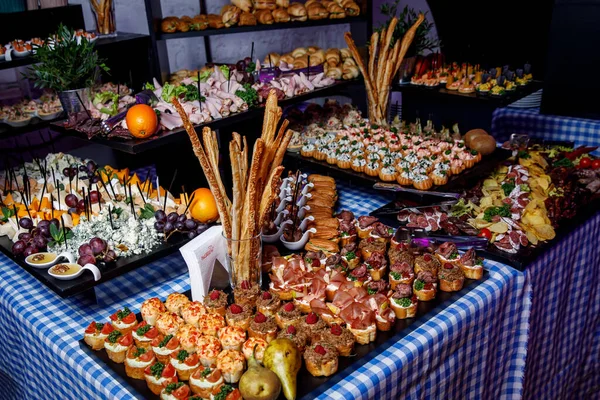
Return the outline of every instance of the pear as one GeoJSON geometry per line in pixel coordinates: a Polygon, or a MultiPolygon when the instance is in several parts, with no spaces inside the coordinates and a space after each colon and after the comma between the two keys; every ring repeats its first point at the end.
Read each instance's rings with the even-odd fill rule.
{"type": "Polygon", "coordinates": [[[239,389],[242,396],[245,400],[274,400],[278,398],[281,391],[281,384],[277,375],[270,370],[264,367],[256,360],[254,352],[256,351],[256,346],[248,362],[248,369],[241,377],[239,383],[239,389]]]}
{"type": "Polygon", "coordinates": [[[301,366],[301,359],[300,354],[296,346],[291,340],[284,338],[280,338],[271,341],[265,351],[263,358],[263,364],[277,375],[283,387],[283,391],[284,395],[287,400],[295,400],[296,396],[297,378],[297,374],[301,366]]]}

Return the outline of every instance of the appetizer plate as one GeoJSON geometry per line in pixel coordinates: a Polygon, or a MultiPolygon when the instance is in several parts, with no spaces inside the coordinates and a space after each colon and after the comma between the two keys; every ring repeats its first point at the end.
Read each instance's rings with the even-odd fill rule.
{"type": "Polygon", "coordinates": [[[58,117],[63,111],[61,110],[54,113],[49,114],[45,114],[41,113],[38,111],[37,115],[40,119],[45,120],[52,120],[58,117]]]}
{"type": "MultiPolygon", "coordinates": [[[[378,330],[376,340],[366,345],[356,345],[353,356],[349,357],[339,357],[339,363],[338,372],[329,377],[314,377],[305,369],[304,362],[297,376],[297,399],[307,400],[316,398],[337,383],[363,366],[365,361],[377,356],[421,326],[456,301],[470,292],[489,277],[489,272],[485,270],[481,280],[465,280],[463,289],[457,292],[438,292],[434,300],[427,302],[419,302],[416,317],[403,320],[396,320],[390,331],[384,332],[378,330]]],[[[139,394],[139,398],[144,398],[148,400],[158,400],[159,396],[153,394],[149,389],[145,381],[133,379],[127,376],[124,364],[119,364],[110,360],[105,350],[93,351],[82,338],[79,342],[80,347],[88,356],[105,365],[113,371],[134,390],[139,394]]],[[[263,274],[263,288],[267,290],[269,283],[268,274],[263,274]]],[[[186,291],[185,296],[191,299],[191,293],[186,291]]],[[[282,393],[277,400],[286,400],[282,393]]],[[[142,321],[141,315],[137,313],[137,320],[142,321]]],[[[231,386],[238,387],[237,383],[231,386]]]]}
{"type": "Polygon", "coordinates": [[[32,118],[33,117],[29,117],[29,118],[22,120],[18,120],[18,121],[6,119],[5,122],[5,123],[14,128],[22,127],[27,125],[31,122],[32,118]]]}
{"type": "Polygon", "coordinates": [[[24,259],[26,263],[33,268],[43,269],[50,267],[56,263],[66,260],[70,263],[75,263],[76,261],[73,255],[68,252],[64,252],[57,255],[57,254],[49,252],[43,252],[39,253],[33,254],[24,259]]]}
{"type": "Polygon", "coordinates": [[[302,250],[309,239],[309,234],[311,233],[315,233],[318,231],[314,228],[311,228],[304,232],[302,237],[299,241],[293,242],[286,241],[282,235],[280,238],[280,240],[283,245],[289,250],[294,251],[298,251],[302,250]]]}
{"type": "Polygon", "coordinates": [[[99,269],[95,265],[91,264],[87,264],[83,267],[76,263],[72,263],[63,263],[57,264],[52,267],[48,270],[48,274],[56,279],[63,280],[70,280],[79,277],[86,269],[92,272],[95,281],[99,281],[101,278],[101,273],[99,269]]]}

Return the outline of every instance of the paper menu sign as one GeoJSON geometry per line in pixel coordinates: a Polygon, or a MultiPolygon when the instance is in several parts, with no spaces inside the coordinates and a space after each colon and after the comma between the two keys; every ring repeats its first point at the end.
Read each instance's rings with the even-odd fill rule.
{"type": "Polygon", "coordinates": [[[227,251],[227,246],[226,241],[222,234],[222,225],[215,225],[180,248],[180,252],[188,267],[190,278],[192,297],[193,301],[202,301],[204,297],[208,292],[211,282],[216,261],[218,260],[227,271],[226,255],[227,251]]]}

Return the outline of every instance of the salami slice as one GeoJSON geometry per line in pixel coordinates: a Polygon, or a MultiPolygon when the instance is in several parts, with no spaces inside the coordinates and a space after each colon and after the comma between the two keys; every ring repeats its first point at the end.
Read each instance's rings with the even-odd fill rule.
{"type": "Polygon", "coordinates": [[[405,222],[410,219],[409,218],[411,214],[407,211],[405,210],[403,210],[399,212],[397,217],[400,222],[405,222]]]}
{"type": "Polygon", "coordinates": [[[520,244],[524,247],[528,245],[528,240],[527,235],[521,232],[520,235],[520,244]]]}
{"type": "Polygon", "coordinates": [[[518,232],[513,230],[514,231],[509,232],[509,236],[510,242],[513,247],[518,248],[520,244],[520,236],[518,232]]]}
{"type": "Polygon", "coordinates": [[[434,231],[434,232],[439,230],[439,226],[438,222],[434,219],[433,218],[430,220],[431,230],[434,231]]]}
{"type": "Polygon", "coordinates": [[[410,223],[417,223],[417,219],[418,215],[413,213],[412,212],[409,216],[409,219],[408,219],[410,223]]]}
{"type": "Polygon", "coordinates": [[[417,220],[418,226],[422,228],[426,228],[428,225],[426,217],[422,216],[418,216],[417,220]]]}

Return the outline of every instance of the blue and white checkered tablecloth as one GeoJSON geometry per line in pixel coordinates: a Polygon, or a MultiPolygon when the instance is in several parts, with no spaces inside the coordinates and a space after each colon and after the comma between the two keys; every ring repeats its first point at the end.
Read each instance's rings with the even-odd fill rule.
{"type": "MultiPolygon", "coordinates": [[[[574,141],[577,145],[594,146],[600,146],[600,120],[595,120],[540,114],[540,108],[522,109],[506,107],[496,109],[493,114],[492,121],[492,134],[498,141],[503,142],[510,139],[510,135],[514,133],[531,135],[531,137],[557,141],[574,141]]],[[[597,150],[594,154],[600,155],[597,150]]]]}
{"type": "MultiPolygon", "coordinates": [[[[563,246],[538,261],[527,275],[499,263],[485,261],[490,274],[487,280],[381,353],[347,376],[338,376],[333,386],[320,394],[320,398],[344,399],[351,398],[504,398],[508,399],[519,398],[522,394],[530,324],[539,318],[553,331],[551,302],[535,301],[535,270],[549,267],[544,276],[555,276],[557,269],[577,270],[575,262],[598,262],[598,245],[593,259],[588,257],[595,251],[582,252],[567,265],[563,246]]],[[[105,321],[116,308],[127,305],[137,312],[143,300],[153,296],[164,298],[171,292],[189,290],[189,281],[186,267],[179,254],[174,254],[97,287],[98,305],[82,295],[67,299],[61,299],[6,257],[0,254],[0,338],[5,346],[0,355],[0,398],[123,399],[136,398],[136,392],[118,377],[79,348],[78,340],[91,320],[105,321]]],[[[559,362],[562,374],[569,377],[578,368],[584,373],[593,373],[590,364],[584,369],[575,364],[588,358],[590,363],[597,359],[598,340],[584,344],[592,327],[583,318],[582,309],[590,303],[589,316],[598,315],[598,284],[595,292],[587,290],[553,294],[550,298],[561,304],[571,302],[559,319],[566,322],[568,315],[581,324],[572,324],[573,333],[555,344],[568,345],[572,360],[562,360],[563,353],[540,340],[532,345],[548,352],[546,359],[538,364],[540,378],[550,363],[559,362]],[[580,346],[579,351],[573,352],[574,345],[580,346]],[[583,335],[579,341],[572,335],[583,335]]],[[[359,213],[365,213],[388,202],[380,193],[340,186],[340,205],[359,213]]],[[[600,216],[577,230],[573,237],[582,237],[595,232],[597,237],[600,216]]],[[[577,281],[583,274],[573,273],[572,279],[559,288],[544,287],[545,291],[570,289],[583,283],[577,281]]],[[[542,393],[552,393],[566,383],[547,379],[542,393]]],[[[564,239],[564,247],[579,243],[564,239]]],[[[578,388],[573,380],[568,387],[574,390],[578,388]]]]}

